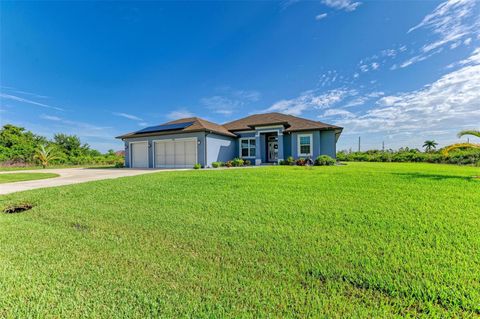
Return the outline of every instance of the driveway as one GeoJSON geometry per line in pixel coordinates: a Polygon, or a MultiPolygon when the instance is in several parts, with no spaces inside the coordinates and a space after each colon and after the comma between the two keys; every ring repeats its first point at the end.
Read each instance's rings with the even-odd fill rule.
{"type": "Polygon", "coordinates": [[[59,177],[37,180],[8,183],[0,184],[0,195],[22,191],[35,189],[81,183],[91,181],[107,179],[111,179],[128,176],[132,176],[163,171],[172,171],[168,169],[157,170],[159,169],[130,169],[126,168],[114,169],[99,169],[77,168],[65,168],[63,169],[51,169],[14,171],[0,172],[0,174],[22,173],[33,172],[37,173],[41,172],[50,173],[55,173],[60,175],[59,177]]]}

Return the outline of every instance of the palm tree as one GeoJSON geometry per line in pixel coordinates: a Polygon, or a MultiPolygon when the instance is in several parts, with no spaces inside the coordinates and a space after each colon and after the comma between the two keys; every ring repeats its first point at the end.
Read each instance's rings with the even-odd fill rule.
{"type": "MultiPolygon", "coordinates": [[[[448,155],[450,151],[461,148],[467,148],[480,149],[480,144],[470,143],[457,143],[452,145],[448,146],[442,151],[444,155],[448,155]]],[[[466,135],[470,135],[478,137],[480,137],[480,130],[463,130],[456,135],[460,138],[466,135]]]]}
{"type": "Polygon", "coordinates": [[[430,152],[434,150],[438,144],[433,140],[426,140],[423,145],[423,148],[424,146],[426,152],[430,152]]]}
{"type": "Polygon", "coordinates": [[[35,151],[34,159],[38,159],[41,163],[44,169],[45,168],[46,168],[52,160],[57,159],[60,157],[56,154],[53,152],[55,151],[53,147],[45,147],[44,145],[40,145],[35,151]]]}

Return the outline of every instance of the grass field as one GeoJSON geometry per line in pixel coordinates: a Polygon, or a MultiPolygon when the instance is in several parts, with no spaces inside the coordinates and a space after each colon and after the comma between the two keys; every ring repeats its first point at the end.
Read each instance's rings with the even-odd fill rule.
{"type": "MultiPolygon", "coordinates": [[[[109,165],[100,164],[96,165],[50,165],[47,167],[48,169],[69,168],[114,168],[114,165],[109,165]]],[[[0,172],[3,171],[14,171],[33,170],[40,170],[45,169],[44,167],[40,166],[0,166],[0,172]]]]}
{"type": "Polygon", "coordinates": [[[478,317],[480,312],[480,180],[470,176],[479,175],[479,168],[426,164],[350,163],[346,166],[326,167],[269,167],[250,169],[168,172],[24,192],[0,197],[0,205],[29,201],[36,206],[32,210],[18,214],[0,214],[0,317],[187,317],[390,317],[394,316],[435,317],[478,317]]]}
{"type": "Polygon", "coordinates": [[[58,174],[50,173],[10,173],[6,174],[0,174],[0,184],[14,182],[33,180],[43,179],[56,177],[60,176],[58,174]]]}

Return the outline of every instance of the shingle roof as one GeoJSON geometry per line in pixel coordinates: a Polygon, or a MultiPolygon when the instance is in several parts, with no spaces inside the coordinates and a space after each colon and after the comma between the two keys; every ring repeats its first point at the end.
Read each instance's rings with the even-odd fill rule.
{"type": "Polygon", "coordinates": [[[188,118],[184,118],[161,124],[163,125],[183,123],[189,122],[193,122],[193,124],[181,129],[165,131],[163,132],[157,132],[141,133],[139,134],[135,132],[128,133],[117,137],[118,138],[137,137],[159,135],[172,134],[193,132],[206,131],[210,131],[222,135],[230,136],[235,138],[236,135],[228,131],[225,127],[197,117],[192,117],[188,118]]]}
{"type": "Polygon", "coordinates": [[[342,127],[337,126],[294,116],[273,112],[275,113],[256,114],[224,124],[223,126],[230,131],[250,130],[256,126],[277,125],[281,124],[286,126],[285,132],[312,130],[317,130],[342,129],[342,127]]]}
{"type": "Polygon", "coordinates": [[[139,133],[133,132],[116,137],[119,138],[125,138],[161,135],[205,131],[210,131],[222,135],[235,137],[234,131],[251,130],[256,126],[281,125],[285,126],[285,132],[303,131],[310,130],[328,130],[335,129],[342,130],[342,127],[337,126],[294,116],[280,113],[267,113],[263,114],[257,114],[253,115],[221,125],[196,117],[185,118],[172,121],[162,124],[163,125],[176,124],[190,122],[194,123],[184,128],[160,132],[139,133]]]}

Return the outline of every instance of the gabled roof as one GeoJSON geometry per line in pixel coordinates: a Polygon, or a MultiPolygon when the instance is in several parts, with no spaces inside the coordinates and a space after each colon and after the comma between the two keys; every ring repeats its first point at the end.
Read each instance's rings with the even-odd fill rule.
{"type": "Polygon", "coordinates": [[[157,132],[153,131],[146,133],[142,133],[138,131],[125,134],[117,137],[118,138],[126,138],[163,135],[168,134],[186,133],[191,132],[210,131],[217,134],[228,136],[235,137],[236,135],[228,131],[225,127],[203,119],[196,117],[190,117],[176,120],[164,123],[161,125],[167,125],[185,123],[190,123],[187,127],[171,130],[165,131],[161,131],[157,132]]]}
{"type": "Polygon", "coordinates": [[[251,130],[257,127],[275,125],[281,125],[285,127],[285,132],[289,132],[313,130],[336,130],[340,131],[344,128],[333,125],[281,113],[266,113],[253,115],[221,125],[196,117],[185,118],[167,122],[158,126],[160,131],[155,131],[155,127],[148,128],[148,132],[142,132],[138,131],[125,134],[116,138],[127,138],[151,136],[205,131],[232,137],[238,136],[231,132],[240,131],[251,130]],[[163,126],[169,126],[169,130],[160,130],[163,126]],[[188,125],[182,126],[183,125],[176,126],[171,124],[180,124],[185,123],[188,125]],[[170,129],[172,127],[175,129],[170,129]]]}
{"type": "Polygon", "coordinates": [[[273,112],[275,113],[256,114],[237,120],[223,124],[223,126],[230,131],[235,131],[250,130],[256,126],[279,125],[284,125],[285,129],[285,132],[312,130],[328,130],[335,129],[342,130],[342,127],[337,126],[290,115],[273,112]]]}

